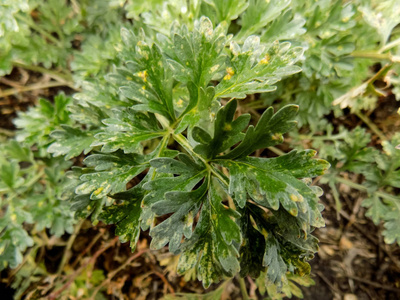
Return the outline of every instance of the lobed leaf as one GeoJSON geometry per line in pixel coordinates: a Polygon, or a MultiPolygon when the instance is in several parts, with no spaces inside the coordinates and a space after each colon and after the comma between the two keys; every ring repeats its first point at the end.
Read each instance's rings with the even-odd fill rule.
{"type": "Polygon", "coordinates": [[[275,42],[269,45],[260,44],[260,38],[257,36],[250,36],[245,41],[242,47],[234,42],[231,42],[230,50],[231,54],[230,64],[227,66],[225,75],[223,79],[216,87],[216,93],[215,97],[222,98],[235,98],[242,99],[250,94],[275,91],[276,87],[272,85],[279,81],[284,77],[292,75],[301,71],[299,67],[294,65],[300,58],[303,54],[303,49],[300,47],[291,47],[290,43],[286,42],[281,43],[275,42]]]}
{"type": "Polygon", "coordinates": [[[140,185],[138,185],[125,192],[123,192],[113,195],[113,198],[119,200],[123,200],[123,203],[106,207],[100,215],[100,218],[107,224],[116,224],[117,227],[115,232],[120,238],[120,242],[130,242],[132,251],[134,251],[140,235],[140,225],[142,209],[141,208],[141,203],[143,199],[144,193],[140,185]]]}
{"type": "Polygon", "coordinates": [[[67,160],[80,155],[82,152],[85,154],[89,153],[93,148],[94,136],[96,133],[96,131],[84,131],[80,128],[76,128],[66,125],[61,125],[62,130],[56,130],[52,132],[50,136],[56,140],[48,147],[47,151],[55,156],[65,155],[65,159],[67,160]]]}

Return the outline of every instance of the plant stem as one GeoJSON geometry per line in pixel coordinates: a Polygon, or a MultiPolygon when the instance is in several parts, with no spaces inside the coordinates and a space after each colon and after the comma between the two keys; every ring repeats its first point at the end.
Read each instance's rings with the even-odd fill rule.
{"type": "Polygon", "coordinates": [[[389,54],[385,54],[372,51],[353,51],[350,55],[357,58],[362,58],[379,59],[384,59],[391,60],[391,55],[389,54]]]}
{"type": "Polygon", "coordinates": [[[366,92],[369,87],[373,87],[373,83],[377,80],[384,77],[389,71],[393,65],[392,63],[387,63],[375,74],[369,79],[360,85],[353,88],[348,92],[337,98],[331,103],[334,105],[340,105],[340,108],[353,107],[353,103],[349,103],[349,99],[354,99],[352,98],[358,97],[362,95],[366,92]]]}
{"type": "Polygon", "coordinates": [[[70,250],[81,228],[85,220],[86,219],[83,219],[77,224],[73,233],[68,240],[66,247],[64,251],[62,259],[58,268],[57,275],[60,275],[62,272],[65,265],[67,261],[70,257],[70,250]]]}
{"type": "Polygon", "coordinates": [[[268,147],[269,150],[280,156],[285,155],[286,153],[279,149],[275,147],[271,146],[272,147],[268,147]]]}
{"type": "Polygon", "coordinates": [[[204,158],[195,152],[186,139],[182,134],[176,134],[178,135],[174,135],[174,139],[188,152],[193,156],[195,156],[200,159],[211,173],[216,177],[227,187],[229,187],[229,183],[207,162],[204,158]]]}
{"type": "Polygon", "coordinates": [[[399,63],[400,61],[400,57],[398,56],[393,55],[390,53],[379,53],[383,51],[381,49],[379,52],[367,51],[355,51],[351,53],[351,56],[357,58],[366,58],[380,60],[388,60],[392,62],[393,63],[399,63]]]}
{"type": "Polygon", "coordinates": [[[15,17],[21,21],[24,22],[30,27],[58,46],[58,47],[63,48],[63,44],[57,39],[48,32],[44,30],[33,21],[30,19],[20,14],[15,15],[15,17]]]}
{"type": "Polygon", "coordinates": [[[383,141],[387,140],[386,136],[382,133],[382,132],[369,118],[358,111],[355,112],[355,113],[370,129],[383,141]]]}
{"type": "MultiPolygon", "coordinates": [[[[335,181],[345,184],[352,188],[356,189],[360,191],[368,192],[368,188],[364,186],[353,182],[344,178],[337,176],[335,177],[335,181]]],[[[380,191],[376,191],[375,194],[379,197],[387,199],[395,202],[395,203],[399,201],[399,198],[397,198],[394,196],[385,192],[380,191]]]]}
{"type": "Polygon", "coordinates": [[[213,172],[213,175],[219,179],[226,187],[229,187],[229,183],[222,177],[222,175],[217,172],[214,168],[210,166],[210,170],[212,174],[213,172]]]}
{"type": "Polygon", "coordinates": [[[195,152],[185,137],[181,134],[173,134],[174,139],[189,153],[193,156],[195,156],[201,160],[206,166],[208,165],[206,160],[201,156],[195,152]]]}
{"type": "Polygon", "coordinates": [[[237,279],[239,283],[241,292],[242,294],[242,299],[245,300],[250,300],[245,283],[244,278],[243,278],[239,276],[237,276],[237,279]]]}
{"type": "Polygon", "coordinates": [[[45,174],[44,169],[39,169],[41,170],[38,170],[36,175],[31,178],[28,182],[24,183],[25,188],[26,187],[29,187],[34,184],[45,174]]]}
{"type": "Polygon", "coordinates": [[[69,73],[62,73],[51,70],[38,66],[33,65],[29,65],[19,61],[13,61],[12,63],[14,67],[18,67],[32,71],[44,74],[47,74],[52,78],[59,81],[65,81],[69,85],[73,85],[72,79],[72,75],[68,72],[69,73]]]}
{"type": "Polygon", "coordinates": [[[0,98],[24,92],[49,88],[61,86],[69,86],[63,82],[55,82],[53,81],[48,83],[42,84],[43,83],[36,84],[32,84],[32,85],[19,88],[15,88],[6,90],[3,92],[0,91],[0,98]]]}
{"type": "Polygon", "coordinates": [[[261,99],[259,100],[253,101],[246,104],[243,104],[244,107],[253,108],[257,107],[255,108],[261,107],[259,106],[265,107],[265,102],[267,102],[263,99],[261,99]]]}
{"type": "Polygon", "coordinates": [[[229,184],[207,161],[201,156],[195,152],[186,139],[182,134],[176,134],[178,135],[174,135],[175,140],[188,152],[193,156],[195,156],[199,158],[204,164],[211,173],[221,181],[224,185],[229,186],[229,184]]]}
{"type": "Polygon", "coordinates": [[[398,45],[400,45],[400,38],[397,39],[387,44],[379,50],[379,54],[380,53],[384,52],[398,45]]]}
{"type": "Polygon", "coordinates": [[[0,128],[0,135],[5,135],[3,136],[11,137],[15,136],[15,132],[13,131],[2,128],[0,128]]]}
{"type": "Polygon", "coordinates": [[[319,136],[313,135],[299,135],[299,138],[303,140],[307,139],[312,140],[326,140],[330,141],[337,140],[341,140],[345,138],[347,134],[347,132],[342,132],[337,134],[331,135],[323,135],[319,136]]]}

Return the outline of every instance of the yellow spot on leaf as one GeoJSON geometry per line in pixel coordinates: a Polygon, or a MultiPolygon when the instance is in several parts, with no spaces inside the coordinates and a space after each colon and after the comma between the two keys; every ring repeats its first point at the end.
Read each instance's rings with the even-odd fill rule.
{"type": "Polygon", "coordinates": [[[224,131],[231,131],[232,129],[232,128],[231,124],[227,123],[225,123],[224,127],[224,131]]]}
{"type": "Polygon", "coordinates": [[[193,222],[193,217],[192,213],[189,213],[188,217],[187,218],[187,224],[192,224],[193,222]]]}
{"type": "Polygon", "coordinates": [[[290,198],[291,200],[295,202],[299,202],[299,199],[296,195],[292,194],[291,193],[290,198]]]}
{"type": "Polygon", "coordinates": [[[264,237],[268,237],[268,233],[265,229],[264,227],[261,232],[264,236],[264,237]]]}
{"type": "Polygon", "coordinates": [[[181,99],[179,99],[176,104],[177,104],[178,107],[182,107],[183,105],[183,100],[181,99]]]}
{"type": "Polygon", "coordinates": [[[271,58],[269,54],[266,54],[262,60],[261,59],[260,64],[268,64],[270,60],[270,58],[271,58]]]}
{"type": "Polygon", "coordinates": [[[224,80],[230,80],[231,78],[235,73],[232,67],[227,67],[229,68],[226,68],[227,75],[225,75],[224,80]]]}
{"type": "Polygon", "coordinates": [[[94,191],[93,194],[97,196],[98,195],[105,189],[102,187],[100,187],[94,191]]]}
{"type": "Polygon", "coordinates": [[[216,65],[214,65],[211,69],[212,74],[213,72],[217,71],[218,67],[219,69],[219,64],[216,65]]]}
{"type": "Polygon", "coordinates": [[[11,219],[14,223],[16,221],[17,217],[17,216],[15,213],[11,215],[11,219]]]}
{"type": "Polygon", "coordinates": [[[228,74],[224,76],[224,80],[230,80],[232,76],[228,74]]]}
{"type": "Polygon", "coordinates": [[[145,71],[141,71],[136,74],[145,82],[147,82],[148,73],[146,69],[145,71]]]}
{"type": "Polygon", "coordinates": [[[274,140],[281,140],[282,138],[282,134],[278,133],[276,133],[271,137],[273,141],[274,140]]]}

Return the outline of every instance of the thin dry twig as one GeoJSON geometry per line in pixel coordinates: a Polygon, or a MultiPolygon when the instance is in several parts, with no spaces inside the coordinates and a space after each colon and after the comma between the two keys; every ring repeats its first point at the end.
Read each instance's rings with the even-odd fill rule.
{"type": "Polygon", "coordinates": [[[61,86],[69,86],[64,82],[50,81],[52,82],[44,83],[34,84],[27,86],[16,88],[9,89],[4,91],[0,91],[0,98],[24,92],[49,88],[61,86]]]}
{"type": "MultiPolygon", "coordinates": [[[[350,225],[355,228],[360,232],[369,240],[374,244],[380,248],[389,258],[393,263],[395,268],[399,270],[400,270],[400,264],[387,249],[367,232],[365,231],[363,227],[358,224],[356,220],[350,225]]],[[[341,210],[339,213],[340,215],[350,222],[351,221],[351,217],[345,212],[341,210]]],[[[333,205],[329,205],[335,209],[336,209],[333,205]]]]}
{"type": "Polygon", "coordinates": [[[100,229],[100,232],[94,237],[90,243],[78,256],[71,265],[71,267],[73,270],[80,261],[86,253],[88,253],[91,249],[96,243],[101,236],[104,235],[104,230],[100,229]]]}
{"type": "Polygon", "coordinates": [[[327,284],[333,294],[338,294],[342,296],[343,294],[339,289],[332,285],[332,284],[324,274],[318,271],[314,272],[327,284]]]}
{"type": "Polygon", "coordinates": [[[20,88],[24,86],[20,83],[12,80],[10,80],[4,77],[0,77],[0,83],[4,83],[3,84],[16,88],[20,88]]]}
{"type": "Polygon", "coordinates": [[[80,230],[85,220],[81,220],[75,227],[75,229],[73,233],[68,240],[66,247],[64,251],[63,256],[59,265],[57,273],[59,275],[61,274],[66,263],[70,257],[71,255],[71,248],[80,230]]]}
{"type": "Polygon", "coordinates": [[[170,284],[163,274],[157,271],[153,271],[153,273],[159,277],[164,283],[168,288],[170,291],[170,293],[174,295],[175,293],[175,291],[171,284],[170,284]]]}
{"type": "Polygon", "coordinates": [[[384,289],[386,290],[395,292],[400,294],[400,289],[394,287],[383,285],[379,283],[375,282],[362,278],[356,276],[348,275],[344,274],[346,277],[360,282],[363,283],[367,284],[376,288],[384,289]]]}
{"type": "MultiPolygon", "coordinates": [[[[95,297],[100,290],[107,284],[108,284],[115,275],[119,272],[124,269],[131,264],[133,260],[137,259],[139,257],[143,254],[150,251],[150,249],[145,249],[138,251],[136,254],[129,257],[127,261],[121,265],[119,267],[108,274],[106,279],[99,285],[97,287],[92,294],[90,299],[95,299],[95,297]]],[[[170,283],[165,283],[168,284],[170,283]]]]}
{"type": "Polygon", "coordinates": [[[117,242],[119,238],[115,237],[114,239],[101,248],[96,252],[94,254],[87,262],[81,265],[79,269],[74,272],[74,273],[67,277],[67,281],[61,288],[54,292],[49,295],[47,299],[52,300],[58,299],[58,296],[70,286],[73,282],[77,276],[79,276],[82,271],[90,264],[95,262],[99,256],[109,248],[113,246],[117,242]]]}

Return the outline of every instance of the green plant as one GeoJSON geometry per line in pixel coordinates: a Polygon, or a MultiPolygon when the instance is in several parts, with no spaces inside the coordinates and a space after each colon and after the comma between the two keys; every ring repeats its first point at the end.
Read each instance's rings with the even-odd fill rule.
{"type": "Polygon", "coordinates": [[[119,29],[123,23],[121,9],[117,7],[111,7],[110,2],[89,0],[79,1],[74,1],[72,6],[69,1],[49,0],[43,1],[26,0],[22,1],[3,1],[0,5],[0,14],[4,15],[0,21],[0,75],[9,74],[13,67],[21,67],[26,69],[48,74],[62,85],[73,87],[74,83],[79,85],[80,81],[96,76],[100,76],[102,71],[106,72],[111,64],[115,62],[116,52],[114,48],[115,32],[119,33],[119,29]],[[74,45],[75,41],[83,42],[83,52],[78,51],[74,45]],[[110,42],[101,45],[101,51],[98,50],[99,38],[110,42]],[[69,68],[70,64],[76,78],[75,82],[72,82],[72,76],[69,68]],[[86,68],[80,65],[86,60],[86,68]],[[53,68],[57,70],[49,70],[53,68]]]}
{"type": "MultiPolygon", "coordinates": [[[[0,268],[18,266],[26,249],[34,245],[34,236],[45,229],[58,236],[72,231],[73,218],[91,218],[94,224],[100,221],[116,225],[116,233],[134,249],[142,230],[150,230],[152,248],[159,249],[169,244],[170,252],[180,255],[177,271],[197,276],[205,286],[236,274],[257,278],[259,292],[273,298],[301,294],[293,282],[310,285],[303,275],[311,272],[307,262],[318,248],[313,230],[324,225],[318,200],[322,192],[307,178],[322,175],[330,163],[332,167],[319,181],[328,185],[340,212],[341,204],[338,184],[345,184],[368,194],[363,204],[375,224],[383,222],[386,243],[400,242],[398,227],[400,199],[395,194],[399,184],[398,134],[387,137],[368,117],[377,106],[378,97],[387,95],[390,84],[394,95],[399,99],[399,18],[393,14],[398,6],[396,1],[288,1],[229,0],[107,1],[3,1],[0,5],[0,74],[8,74],[14,66],[49,75],[54,81],[48,86],[70,86],[78,92],[71,98],[59,94],[52,102],[41,99],[36,107],[20,114],[14,122],[18,129],[15,140],[2,144],[0,187],[2,218],[0,222],[0,268]],[[382,144],[383,150],[377,149],[364,129],[351,130],[329,122],[343,113],[343,109],[348,109],[367,125],[382,144]],[[282,143],[285,132],[290,136],[284,149],[296,148],[287,154],[274,147],[282,143]],[[279,157],[265,158],[265,148],[277,153],[279,157]],[[319,150],[319,160],[309,147],[319,150]],[[346,179],[350,173],[358,182],[346,179]]],[[[5,96],[17,93],[18,88],[0,93],[5,96]]]]}
{"type": "Polygon", "coordinates": [[[399,133],[395,134],[391,140],[382,142],[383,149],[380,151],[373,147],[367,146],[371,141],[371,135],[366,133],[365,129],[357,128],[350,132],[342,128],[338,134],[330,134],[313,138],[313,147],[321,149],[320,156],[330,162],[332,168],[321,179],[321,183],[327,183],[331,188],[339,210],[341,206],[337,184],[343,183],[362,192],[366,192],[367,196],[361,205],[368,208],[366,215],[371,218],[376,225],[383,221],[384,229],[382,233],[384,237],[385,242],[389,244],[397,242],[400,246],[400,240],[398,222],[400,214],[399,203],[400,205],[400,198],[392,192],[394,189],[399,188],[400,172],[399,174],[400,153],[396,147],[400,142],[399,133]],[[360,178],[361,184],[343,178],[342,173],[350,173],[358,175],[360,178]]]}
{"type": "MultiPolygon", "coordinates": [[[[249,37],[241,47],[232,41],[229,52],[224,48],[229,38],[223,25],[213,28],[211,21],[204,17],[195,23],[194,31],[189,31],[184,27],[174,27],[170,36],[159,36],[157,41],[149,41],[141,32],[138,36],[127,30],[122,29],[123,49],[120,55],[121,60],[127,62],[117,72],[106,76],[113,85],[118,84],[117,96],[124,105],[113,105],[112,112],[97,105],[99,119],[94,127],[88,126],[86,131],[65,126],[51,134],[57,141],[48,148],[49,152],[69,158],[83,151],[93,151],[84,161],[87,167],[74,170],[72,176],[80,177],[72,207],[84,216],[91,214],[93,221],[100,219],[117,225],[117,233],[123,241],[130,241],[133,250],[141,231],[149,228],[152,239],[151,247],[157,249],[169,244],[169,251],[180,255],[178,271],[183,274],[194,267],[205,288],[226,276],[233,276],[240,271],[242,276],[251,275],[256,278],[266,268],[268,280],[279,285],[286,277],[286,272],[309,273],[307,261],[317,249],[317,241],[311,234],[314,228],[324,225],[318,200],[319,190],[301,179],[321,175],[328,166],[326,162],[312,158],[314,151],[292,152],[278,158],[259,158],[248,156],[255,151],[281,143],[283,139],[282,135],[293,128],[297,106],[289,105],[274,113],[272,108],[267,109],[256,125],[247,127],[251,116],[245,114],[234,118],[238,101],[232,100],[221,107],[220,98],[243,98],[257,92],[273,90],[273,84],[283,77],[298,72],[299,68],[293,65],[302,53],[302,49],[286,43],[261,44],[258,37],[249,37]],[[126,191],[126,185],[134,179],[139,183],[126,191]],[[160,223],[156,218],[166,214],[170,216],[160,223]],[[220,82],[214,86],[211,81],[220,82]]],[[[86,98],[86,105],[96,106],[96,102],[86,98]]],[[[82,120],[86,118],[72,114],[70,118],[82,120]]],[[[91,113],[88,109],[78,114],[91,113]]]]}
{"type": "Polygon", "coordinates": [[[0,162],[1,166],[0,173],[0,205],[4,210],[0,224],[0,270],[9,266],[14,269],[22,262],[23,254],[26,249],[34,245],[30,232],[24,225],[29,224],[34,224],[33,231],[40,232],[47,227],[52,235],[60,236],[66,232],[72,233],[74,221],[72,213],[66,200],[70,197],[65,171],[73,164],[60,158],[51,158],[45,150],[48,145],[53,142],[49,135],[60,123],[69,123],[69,113],[65,109],[71,99],[62,94],[56,97],[54,106],[43,98],[37,107],[33,108],[27,113],[21,114],[15,122],[22,130],[18,132],[17,140],[24,141],[24,146],[15,140],[11,140],[2,145],[0,162]],[[30,149],[34,144],[36,151],[30,149]]]}

